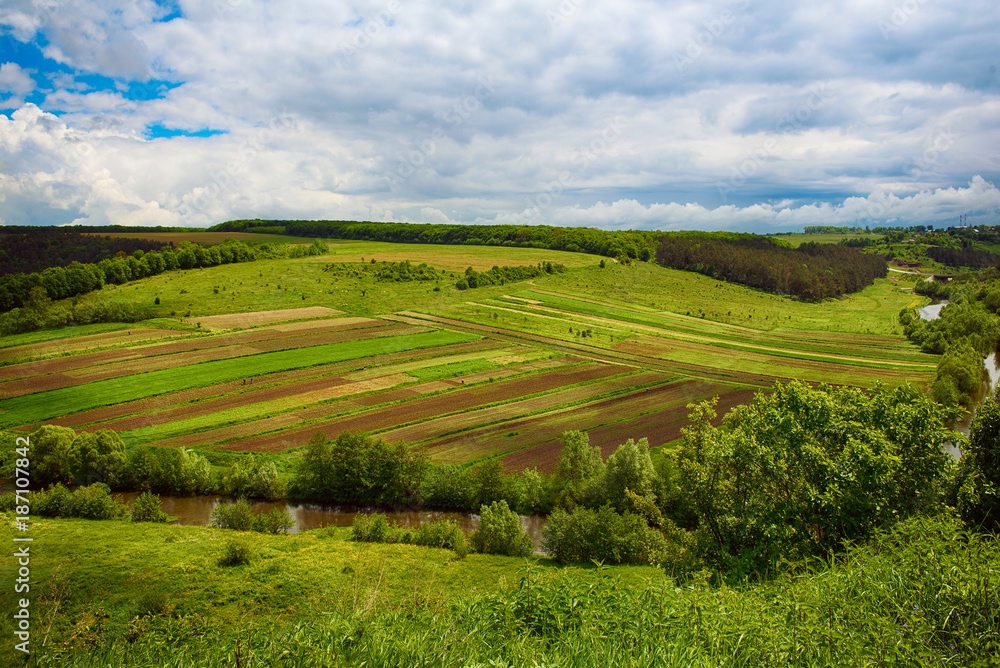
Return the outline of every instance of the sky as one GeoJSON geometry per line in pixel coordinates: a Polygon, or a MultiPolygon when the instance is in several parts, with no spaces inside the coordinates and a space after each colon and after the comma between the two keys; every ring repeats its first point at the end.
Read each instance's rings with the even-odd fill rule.
{"type": "Polygon", "coordinates": [[[0,6],[0,224],[160,225],[204,227],[235,218],[320,219],[479,224],[543,224],[611,229],[724,229],[764,233],[801,230],[804,225],[916,225],[1000,224],[1000,4],[993,0],[715,1],[479,0],[265,1],[252,0],[4,0],[0,6]]]}

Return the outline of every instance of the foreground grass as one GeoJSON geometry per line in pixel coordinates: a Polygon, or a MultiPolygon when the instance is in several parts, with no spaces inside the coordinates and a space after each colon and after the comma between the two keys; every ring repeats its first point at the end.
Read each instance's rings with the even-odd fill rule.
{"type": "MultiPolygon", "coordinates": [[[[321,530],[293,536],[254,536],[256,555],[248,565],[224,567],[217,560],[231,532],[196,527],[150,526],[76,520],[46,520],[33,525],[32,590],[34,666],[253,666],[541,666],[759,666],[994,665],[1000,646],[1000,551],[994,539],[964,533],[949,522],[923,519],[910,523],[829,564],[791,565],[769,583],[710,587],[705,572],[679,584],[662,571],[648,568],[559,568],[544,558],[532,561],[475,555],[456,562],[449,552],[412,546],[355,544],[345,540],[346,531],[321,530]]],[[[24,665],[7,641],[1,651],[3,665],[24,665]]],[[[14,604],[9,588],[4,588],[0,602],[9,611],[14,604]]],[[[11,639],[11,617],[0,620],[0,633],[11,639]]],[[[9,517],[0,534],[10,544],[9,517]]]]}

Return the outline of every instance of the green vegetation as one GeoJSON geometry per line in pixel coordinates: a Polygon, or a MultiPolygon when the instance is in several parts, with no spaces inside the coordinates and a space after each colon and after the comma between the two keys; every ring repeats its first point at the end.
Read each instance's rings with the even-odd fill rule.
{"type": "MultiPolygon", "coordinates": [[[[315,531],[293,536],[258,536],[251,545],[241,534],[225,541],[211,528],[115,523],[115,539],[108,540],[109,523],[41,519],[33,529],[48,548],[48,558],[33,563],[33,604],[45,626],[34,648],[33,665],[125,667],[170,665],[205,668],[241,665],[308,666],[442,666],[498,663],[508,665],[721,666],[948,665],[987,666],[1000,650],[996,592],[1000,590],[1000,552],[995,539],[962,530],[949,519],[917,519],[851,547],[834,561],[788,564],[787,574],[768,582],[727,587],[709,587],[706,573],[679,587],[667,574],[647,567],[552,568],[546,559],[527,569],[522,559],[481,555],[455,561],[451,552],[407,545],[372,545],[345,540],[346,532],[315,531]]],[[[5,665],[18,665],[9,642],[0,655],[5,665]]],[[[11,636],[12,618],[0,620],[0,632],[11,636]]],[[[12,530],[5,521],[0,538],[8,541],[12,530]]],[[[5,592],[0,601],[11,607],[13,594],[5,592]]]]}
{"type": "Polygon", "coordinates": [[[170,517],[162,510],[161,501],[159,496],[147,491],[140,494],[133,503],[130,515],[133,522],[149,522],[164,523],[170,521],[170,517]]]}

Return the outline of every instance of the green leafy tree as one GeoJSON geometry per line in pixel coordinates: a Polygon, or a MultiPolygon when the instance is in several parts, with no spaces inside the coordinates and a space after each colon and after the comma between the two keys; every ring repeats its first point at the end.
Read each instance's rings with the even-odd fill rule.
{"type": "Polygon", "coordinates": [[[609,503],[620,512],[633,505],[629,500],[626,491],[644,499],[651,505],[656,502],[655,489],[657,482],[657,475],[650,456],[647,438],[642,438],[637,442],[631,439],[617,448],[608,458],[603,474],[597,486],[601,502],[609,503]]]}
{"type": "Polygon", "coordinates": [[[108,429],[103,429],[96,432],[84,432],[78,435],[74,446],[78,452],[77,467],[73,478],[80,484],[91,484],[95,482],[103,482],[113,489],[123,486],[126,474],[127,458],[125,445],[117,433],[108,429]]]}
{"type": "Polygon", "coordinates": [[[29,438],[31,445],[32,482],[43,486],[56,483],[65,483],[70,484],[74,482],[74,474],[80,467],[78,444],[75,431],[66,427],[51,425],[42,425],[39,429],[32,433],[29,438]]]}
{"type": "Polygon", "coordinates": [[[164,523],[169,521],[169,516],[162,510],[161,501],[159,496],[147,491],[140,494],[133,503],[131,511],[131,518],[133,522],[147,522],[164,523]]]}
{"type": "Polygon", "coordinates": [[[480,526],[469,536],[469,541],[476,551],[485,554],[497,554],[511,556],[530,556],[533,550],[533,543],[522,527],[518,515],[508,507],[506,502],[502,500],[491,504],[482,506],[480,510],[480,526]]]}
{"type": "Polygon", "coordinates": [[[779,559],[829,553],[848,541],[863,537],[937,501],[949,462],[941,447],[956,436],[944,426],[957,412],[944,409],[908,386],[889,390],[878,384],[870,393],[854,388],[813,387],[799,381],[775,385],[771,393],[758,393],[751,404],[735,408],[724,420],[725,430],[709,424],[715,414],[713,401],[690,406],[693,425],[683,430],[684,442],[676,451],[679,484],[694,504],[706,556],[733,573],[763,573],[779,559]]]}
{"type": "Polygon", "coordinates": [[[554,483],[557,507],[572,509],[586,500],[588,490],[604,471],[604,463],[598,447],[590,447],[588,433],[574,430],[564,432],[562,436],[563,445],[554,483]]]}
{"type": "Polygon", "coordinates": [[[473,478],[477,493],[478,505],[488,505],[504,499],[505,483],[505,476],[502,464],[499,458],[491,458],[473,470],[473,478]]]}
{"type": "Polygon", "coordinates": [[[966,523],[971,526],[995,532],[1000,531],[1000,406],[994,398],[988,398],[980,406],[971,427],[970,438],[958,466],[957,478],[956,507],[966,523]]]}

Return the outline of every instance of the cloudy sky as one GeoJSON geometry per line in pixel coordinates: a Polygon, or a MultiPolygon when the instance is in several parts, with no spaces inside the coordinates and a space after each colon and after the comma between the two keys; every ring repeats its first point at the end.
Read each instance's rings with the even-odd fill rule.
{"type": "Polygon", "coordinates": [[[481,223],[540,223],[608,228],[794,230],[810,224],[956,224],[961,213],[973,222],[1000,223],[1000,4],[992,0],[714,1],[482,0],[382,0],[343,2],[324,0],[4,0],[0,6],[0,222],[7,224],[209,225],[239,217],[481,223]]]}

